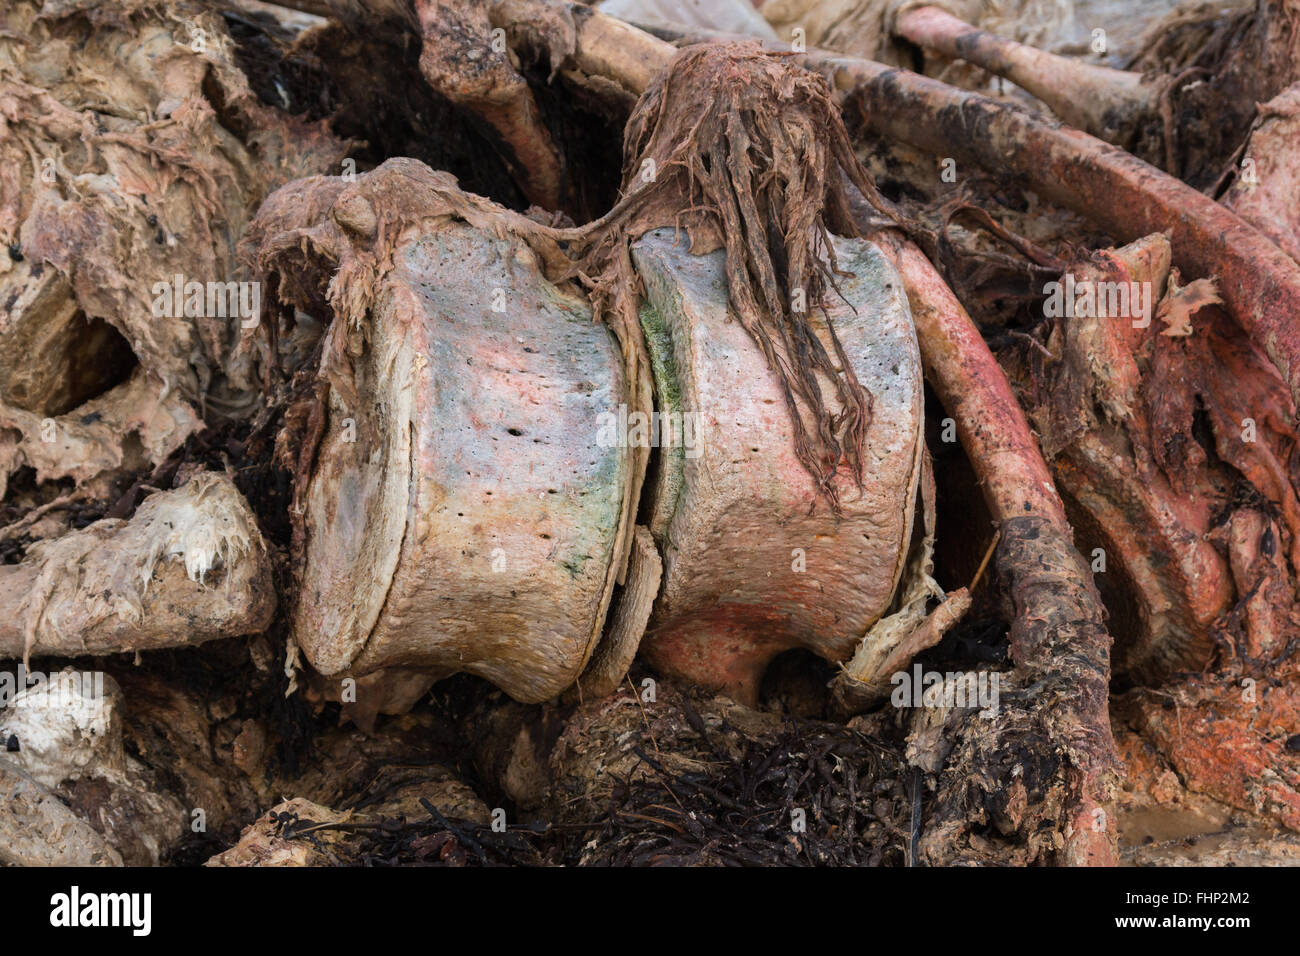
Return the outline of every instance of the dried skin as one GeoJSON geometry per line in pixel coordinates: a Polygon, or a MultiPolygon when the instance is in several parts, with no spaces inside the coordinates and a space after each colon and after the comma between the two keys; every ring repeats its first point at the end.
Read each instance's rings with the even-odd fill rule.
{"type": "MultiPolygon", "coordinates": [[[[128,866],[156,866],[183,836],[188,815],[179,802],[161,789],[159,779],[123,749],[122,692],[112,677],[100,675],[92,681],[89,673],[69,670],[46,676],[45,682],[21,691],[0,714],[0,736],[19,747],[8,759],[66,802],[73,811],[107,839],[128,866]]],[[[60,852],[58,829],[37,831],[48,840],[51,854],[60,852]]]]}
{"type": "MultiPolygon", "coordinates": [[[[1149,327],[1140,330],[1141,316],[1080,316],[1049,323],[1046,352],[1019,349],[1007,352],[1007,365],[1017,382],[1089,550],[1099,545],[1106,561],[1098,579],[1109,600],[1117,639],[1117,670],[1134,680],[1154,683],[1179,670],[1201,669],[1210,663],[1226,618],[1238,601],[1251,595],[1258,581],[1239,587],[1229,564],[1229,548],[1213,534],[1227,525],[1234,510],[1263,497],[1280,515],[1278,538],[1271,547],[1296,563],[1298,449],[1289,394],[1264,357],[1204,292],[1189,297],[1168,270],[1168,240],[1155,236],[1074,267],[1077,282],[1148,283],[1153,290],[1170,287],[1149,327]]],[[[1251,640],[1272,645],[1275,639],[1260,633],[1251,640]]]]}
{"type": "Polygon", "coordinates": [[[70,478],[87,493],[108,498],[112,481],[165,459],[202,425],[190,406],[143,369],[138,367],[126,382],[69,413],[49,419],[17,407],[0,404],[0,498],[4,495],[10,477],[21,467],[33,467],[38,483],[70,478]]]}
{"type": "MultiPolygon", "coordinates": [[[[11,5],[0,20],[0,129],[0,239],[22,255],[0,257],[0,333],[14,343],[30,340],[33,322],[44,328],[38,359],[65,371],[45,381],[8,381],[19,391],[2,397],[27,409],[46,410],[55,399],[69,360],[88,344],[66,341],[79,327],[68,321],[58,333],[50,320],[74,308],[88,317],[103,319],[121,332],[139,360],[164,387],[203,413],[230,414],[248,411],[255,382],[247,357],[235,356],[236,320],[228,316],[155,317],[153,287],[178,275],[199,282],[236,280],[235,245],[262,196],[289,178],[323,170],[343,156],[344,146],[319,125],[306,124],[259,103],[231,59],[232,45],[220,16],[188,4],[157,16],[146,3],[115,4],[110,16],[97,5],[82,5],[38,17],[39,4],[24,1],[11,5]]],[[[10,352],[14,362],[34,359],[10,352]]]]}
{"type": "Polygon", "coordinates": [[[276,605],[268,554],[252,513],[227,477],[204,473],[175,491],[157,493],[144,502],[131,520],[107,519],[33,547],[21,564],[0,566],[0,607],[6,608],[0,626],[0,657],[24,658],[33,653],[65,657],[109,654],[191,644],[213,639],[262,632],[269,624],[276,605]]]}
{"type": "MultiPolygon", "coordinates": [[[[1141,734],[1159,749],[1193,790],[1298,827],[1295,758],[1284,746],[1295,634],[1300,633],[1296,568],[1298,460],[1293,406],[1287,390],[1262,355],[1223,312],[1211,304],[1190,316],[1191,335],[1169,337],[1152,329],[1107,353],[1100,335],[1075,360],[1097,377],[1126,367],[1126,398],[1060,454],[1058,482],[1093,518],[1081,527],[1100,534],[1107,556],[1106,586],[1113,601],[1117,667],[1131,679],[1161,684],[1161,691],[1131,693],[1121,709],[1141,734]],[[1213,664],[1221,676],[1167,681],[1172,672],[1203,669],[1213,664]]],[[[1079,341],[1070,331],[1049,339],[1049,348],[1070,351],[1079,341]]]]}
{"type": "Polygon", "coordinates": [[[121,866],[122,858],[104,837],[47,789],[6,759],[0,759],[0,861],[12,866],[121,866]]]}

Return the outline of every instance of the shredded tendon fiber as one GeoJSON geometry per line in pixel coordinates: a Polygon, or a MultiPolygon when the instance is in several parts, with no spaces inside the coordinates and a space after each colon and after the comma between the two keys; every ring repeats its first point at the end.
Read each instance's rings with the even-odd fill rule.
{"type": "Polygon", "coordinates": [[[838,509],[837,475],[843,466],[861,488],[863,443],[871,418],[872,397],[858,381],[828,320],[833,356],[816,335],[808,310],[822,303],[838,272],[828,235],[858,236],[848,210],[842,173],[891,221],[902,224],[878,193],[857,160],[825,79],[799,68],[788,55],[766,52],[756,42],[700,45],[680,51],[640,99],[625,132],[623,198],[603,219],[571,232],[598,310],[615,326],[623,343],[641,342],[636,313],[636,284],[627,245],[654,227],[685,227],[696,254],[725,247],[729,293],[735,314],[777,374],[794,427],[796,453],[826,499],[838,509]]]}

